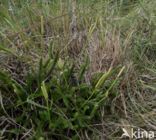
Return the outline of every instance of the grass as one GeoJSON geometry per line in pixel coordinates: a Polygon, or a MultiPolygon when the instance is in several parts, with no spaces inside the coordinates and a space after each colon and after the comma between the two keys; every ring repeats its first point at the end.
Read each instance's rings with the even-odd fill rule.
{"type": "Polygon", "coordinates": [[[75,4],[71,5],[71,0],[67,1],[51,1],[47,2],[37,1],[9,1],[3,0],[0,4],[0,106],[0,139],[70,139],[75,140],[80,139],[84,140],[88,139],[104,139],[109,140],[121,138],[123,128],[128,131],[130,127],[156,131],[155,93],[156,89],[156,68],[155,25],[156,21],[155,16],[155,8],[156,4],[155,0],[140,0],[136,1],[124,0],[113,1],[109,0],[98,0],[94,1],[80,0],[75,4]]]}

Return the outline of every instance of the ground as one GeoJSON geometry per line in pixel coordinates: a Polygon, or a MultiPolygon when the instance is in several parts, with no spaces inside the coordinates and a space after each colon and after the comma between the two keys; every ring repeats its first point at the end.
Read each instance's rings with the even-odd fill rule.
{"type": "Polygon", "coordinates": [[[156,4],[156,0],[119,0],[115,1],[109,0],[98,0],[60,1],[54,0],[44,2],[35,0],[34,1],[16,0],[2,0],[0,3],[0,98],[0,139],[49,139],[96,140],[126,139],[129,137],[133,139],[142,138],[149,138],[149,132],[156,132],[156,103],[155,105],[156,97],[155,93],[156,89],[156,45],[155,41],[156,35],[156,12],[155,8],[156,4]],[[132,135],[132,129],[138,134],[137,136],[132,135]],[[128,134],[128,137],[123,135],[124,132],[128,134]],[[142,135],[138,132],[143,132],[146,134],[142,135]]]}

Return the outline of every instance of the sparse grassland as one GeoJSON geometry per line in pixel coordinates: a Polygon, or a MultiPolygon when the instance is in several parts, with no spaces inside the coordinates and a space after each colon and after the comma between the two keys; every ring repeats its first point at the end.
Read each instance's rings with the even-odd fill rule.
{"type": "Polygon", "coordinates": [[[156,30],[156,0],[79,0],[75,3],[70,0],[48,0],[44,1],[38,0],[1,0],[0,3],[0,139],[14,139],[55,140],[80,140],[115,140],[121,137],[123,128],[128,132],[131,127],[156,131],[156,30]]]}

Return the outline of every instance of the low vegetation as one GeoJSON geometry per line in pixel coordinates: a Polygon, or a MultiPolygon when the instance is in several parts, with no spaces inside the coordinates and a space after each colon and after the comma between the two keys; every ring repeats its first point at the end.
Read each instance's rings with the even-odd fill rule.
{"type": "Polygon", "coordinates": [[[156,94],[155,96],[156,86],[156,21],[155,0],[119,0],[115,1],[111,0],[80,0],[76,1],[72,0],[65,1],[61,0],[48,0],[43,2],[38,0],[31,1],[27,0],[1,0],[0,5],[0,103],[0,139],[37,139],[42,140],[46,139],[67,140],[65,139],[79,140],[120,139],[123,133],[123,129],[129,132],[129,128],[139,128],[146,130],[156,131],[156,112],[155,108],[156,94]]]}

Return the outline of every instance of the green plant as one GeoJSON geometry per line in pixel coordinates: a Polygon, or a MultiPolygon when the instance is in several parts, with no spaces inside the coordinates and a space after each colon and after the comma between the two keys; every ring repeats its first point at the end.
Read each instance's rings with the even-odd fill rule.
{"type": "MultiPolygon", "coordinates": [[[[31,136],[38,138],[43,136],[46,137],[54,137],[56,136],[62,138],[63,136],[70,137],[68,136],[75,137],[81,129],[87,129],[94,119],[98,122],[99,115],[97,111],[102,104],[108,97],[110,90],[116,85],[114,85],[120,74],[124,70],[121,70],[115,81],[110,83],[110,88],[107,90],[102,88],[104,85],[104,81],[99,80],[95,87],[86,84],[82,79],[84,72],[84,67],[83,65],[80,71],[80,81],[77,81],[74,77],[74,67],[69,65],[70,64],[65,64],[60,67],[60,63],[58,55],[54,58],[49,58],[45,63],[41,60],[39,64],[39,68],[38,71],[29,73],[27,77],[24,85],[19,83],[13,79],[6,78],[2,72],[1,75],[1,83],[6,84],[8,80],[11,84],[7,84],[5,88],[12,94],[14,101],[12,106],[7,106],[2,100],[3,107],[1,111],[3,115],[6,115],[11,118],[11,114],[6,114],[6,110],[12,110],[19,113],[13,115],[16,123],[20,122],[20,125],[28,129],[32,128],[31,133],[35,133],[31,136]],[[45,131],[50,133],[50,135],[46,134],[45,131]]],[[[11,133],[8,136],[8,138],[14,137],[11,133]]],[[[2,99],[6,97],[3,92],[2,94],[2,99]]],[[[19,129],[19,134],[23,132],[24,133],[22,129],[19,129]]],[[[12,126],[12,129],[14,130],[17,128],[12,126]]]]}

